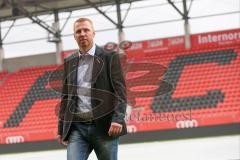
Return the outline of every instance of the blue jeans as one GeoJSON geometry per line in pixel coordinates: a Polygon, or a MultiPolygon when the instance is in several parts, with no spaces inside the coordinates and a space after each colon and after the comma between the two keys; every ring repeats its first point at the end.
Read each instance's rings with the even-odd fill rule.
{"type": "Polygon", "coordinates": [[[94,150],[98,159],[99,160],[117,160],[117,156],[118,148],[119,138],[116,138],[107,140],[100,136],[100,135],[96,134],[96,128],[95,124],[85,124],[73,122],[72,125],[71,133],[69,139],[69,143],[67,147],[67,160],[87,160],[90,153],[94,150]]]}

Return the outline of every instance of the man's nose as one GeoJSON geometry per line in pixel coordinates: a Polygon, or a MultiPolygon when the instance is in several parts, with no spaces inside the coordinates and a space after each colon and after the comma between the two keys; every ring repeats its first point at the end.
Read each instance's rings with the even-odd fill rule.
{"type": "Polygon", "coordinates": [[[84,36],[85,34],[84,30],[83,32],[82,30],[80,33],[81,36],[84,36]]]}

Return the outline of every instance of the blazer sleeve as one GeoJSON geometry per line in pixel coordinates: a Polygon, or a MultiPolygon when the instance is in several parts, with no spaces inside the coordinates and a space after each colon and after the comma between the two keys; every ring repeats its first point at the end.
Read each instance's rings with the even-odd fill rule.
{"type": "Polygon", "coordinates": [[[64,64],[63,74],[62,81],[62,87],[61,98],[60,107],[58,115],[58,135],[61,135],[62,136],[63,129],[63,125],[65,110],[67,105],[68,95],[67,73],[67,63],[65,59],[64,64]]]}
{"type": "Polygon", "coordinates": [[[117,104],[114,109],[114,113],[112,118],[112,122],[116,122],[121,124],[125,122],[124,118],[125,118],[127,102],[127,98],[126,85],[120,61],[119,55],[115,53],[113,53],[111,57],[110,66],[110,77],[111,81],[114,91],[115,96],[116,96],[118,101],[117,104]]]}

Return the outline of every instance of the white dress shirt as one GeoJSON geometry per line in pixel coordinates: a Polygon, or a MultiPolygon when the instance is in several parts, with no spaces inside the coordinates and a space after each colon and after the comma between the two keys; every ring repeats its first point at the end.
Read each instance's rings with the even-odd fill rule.
{"type": "Polygon", "coordinates": [[[79,62],[77,76],[77,83],[78,87],[77,91],[78,97],[78,106],[77,111],[80,112],[88,112],[92,110],[91,103],[91,85],[92,75],[93,63],[96,47],[96,46],[94,43],[93,46],[87,53],[82,53],[79,51],[78,50],[79,56],[79,62]],[[83,89],[80,88],[85,88],[83,89]]]}

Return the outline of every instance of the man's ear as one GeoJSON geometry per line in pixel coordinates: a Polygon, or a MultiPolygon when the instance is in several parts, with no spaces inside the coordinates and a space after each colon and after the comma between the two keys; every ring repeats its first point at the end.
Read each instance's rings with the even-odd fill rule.
{"type": "Polygon", "coordinates": [[[75,33],[74,32],[73,34],[75,41],[76,39],[75,33]]]}

